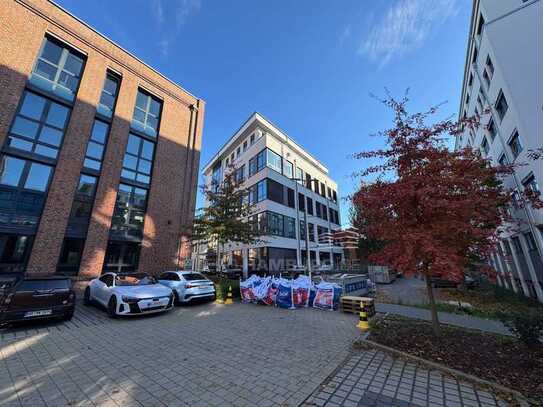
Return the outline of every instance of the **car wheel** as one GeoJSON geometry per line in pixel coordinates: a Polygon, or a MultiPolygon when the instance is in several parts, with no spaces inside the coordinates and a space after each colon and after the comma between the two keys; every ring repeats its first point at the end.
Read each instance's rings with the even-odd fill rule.
{"type": "Polygon", "coordinates": [[[84,301],[83,299],[84,305],[88,306],[92,305],[92,300],[90,294],[90,287],[86,287],[85,291],[84,292],[84,301]]]}
{"type": "Polygon", "coordinates": [[[116,297],[114,296],[112,296],[109,301],[108,304],[107,310],[108,314],[111,318],[116,318],[117,316],[117,304],[116,297]]]}

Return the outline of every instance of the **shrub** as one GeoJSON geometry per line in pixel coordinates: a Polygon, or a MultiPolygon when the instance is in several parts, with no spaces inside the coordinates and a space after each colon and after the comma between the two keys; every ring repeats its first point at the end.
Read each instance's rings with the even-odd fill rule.
{"type": "Polygon", "coordinates": [[[543,334],[543,313],[538,310],[526,310],[525,312],[503,313],[499,317],[505,325],[510,328],[513,334],[526,345],[531,346],[539,344],[541,335],[543,334]]]}
{"type": "Polygon", "coordinates": [[[239,298],[240,296],[239,284],[239,280],[228,279],[221,277],[214,277],[216,276],[210,278],[214,282],[216,289],[217,300],[224,300],[227,298],[228,288],[230,285],[232,288],[232,292],[233,298],[239,298]]]}

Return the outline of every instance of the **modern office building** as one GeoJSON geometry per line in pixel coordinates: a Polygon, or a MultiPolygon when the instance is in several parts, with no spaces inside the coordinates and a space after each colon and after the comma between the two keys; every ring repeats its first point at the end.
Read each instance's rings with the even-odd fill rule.
{"type": "Polygon", "coordinates": [[[99,276],[103,271],[142,271],[155,273],[176,267],[180,261],[193,218],[204,110],[204,103],[104,36],[52,2],[45,0],[3,0],[0,9],[0,208],[0,272],[63,273],[87,277],[99,276]]]}
{"type": "MultiPolygon", "coordinates": [[[[327,168],[275,125],[258,113],[254,113],[213,157],[203,170],[206,185],[211,186],[213,182],[219,182],[228,168],[234,167],[244,186],[249,188],[249,203],[254,205],[253,215],[249,221],[254,222],[265,234],[260,243],[252,245],[230,244],[223,249],[222,264],[237,267],[249,272],[258,271],[276,273],[294,266],[301,266],[307,262],[306,238],[312,265],[321,267],[325,264],[330,266],[340,262],[342,257],[342,248],[333,244],[331,237],[333,231],[340,229],[339,195],[337,185],[330,177],[327,168]]],[[[199,250],[196,256],[203,256],[203,251],[199,250]]]]}
{"type": "Polygon", "coordinates": [[[474,0],[467,51],[460,109],[460,117],[480,116],[481,125],[477,130],[467,129],[456,140],[456,149],[468,146],[479,150],[494,163],[508,163],[525,164],[517,167],[515,173],[506,180],[506,186],[513,191],[513,204],[510,209],[516,230],[501,230],[501,239],[490,262],[497,271],[499,284],[520,293],[543,301],[543,210],[536,210],[522,199],[522,191],[529,189],[539,194],[543,177],[543,160],[533,161],[528,156],[528,151],[543,147],[543,83],[541,76],[543,69],[543,53],[539,52],[543,35],[543,0],[474,0]]]}

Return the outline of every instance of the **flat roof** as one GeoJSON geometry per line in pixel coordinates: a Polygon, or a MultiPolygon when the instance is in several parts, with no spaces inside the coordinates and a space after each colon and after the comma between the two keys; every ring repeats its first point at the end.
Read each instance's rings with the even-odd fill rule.
{"type": "Polygon", "coordinates": [[[221,147],[204,166],[201,173],[205,173],[210,167],[234,142],[253,122],[257,121],[270,128],[280,136],[283,136],[292,147],[301,155],[305,156],[308,161],[312,162],[315,166],[328,175],[329,171],[321,162],[314,157],[277,126],[256,110],[245,121],[240,127],[221,147]]]}
{"type": "Polygon", "coordinates": [[[131,52],[127,50],[111,39],[93,27],[83,20],[73,14],[63,7],[58,4],[52,0],[46,0],[50,3],[56,7],[63,12],[67,14],[89,29],[97,34],[136,60],[143,65],[150,69],[159,76],[166,80],[197,100],[202,100],[184,88],[178,83],[169,78],[142,60],[131,52]]]}

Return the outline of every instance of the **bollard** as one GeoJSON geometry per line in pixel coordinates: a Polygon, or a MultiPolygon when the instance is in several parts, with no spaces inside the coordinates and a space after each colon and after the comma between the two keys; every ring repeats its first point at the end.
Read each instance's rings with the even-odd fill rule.
{"type": "Polygon", "coordinates": [[[360,305],[359,321],[357,325],[357,328],[364,331],[369,329],[369,325],[367,313],[364,307],[364,305],[362,301],[360,305]]]}
{"type": "Polygon", "coordinates": [[[225,305],[228,305],[233,304],[232,293],[232,288],[230,284],[229,286],[226,300],[225,301],[225,305]]]}

